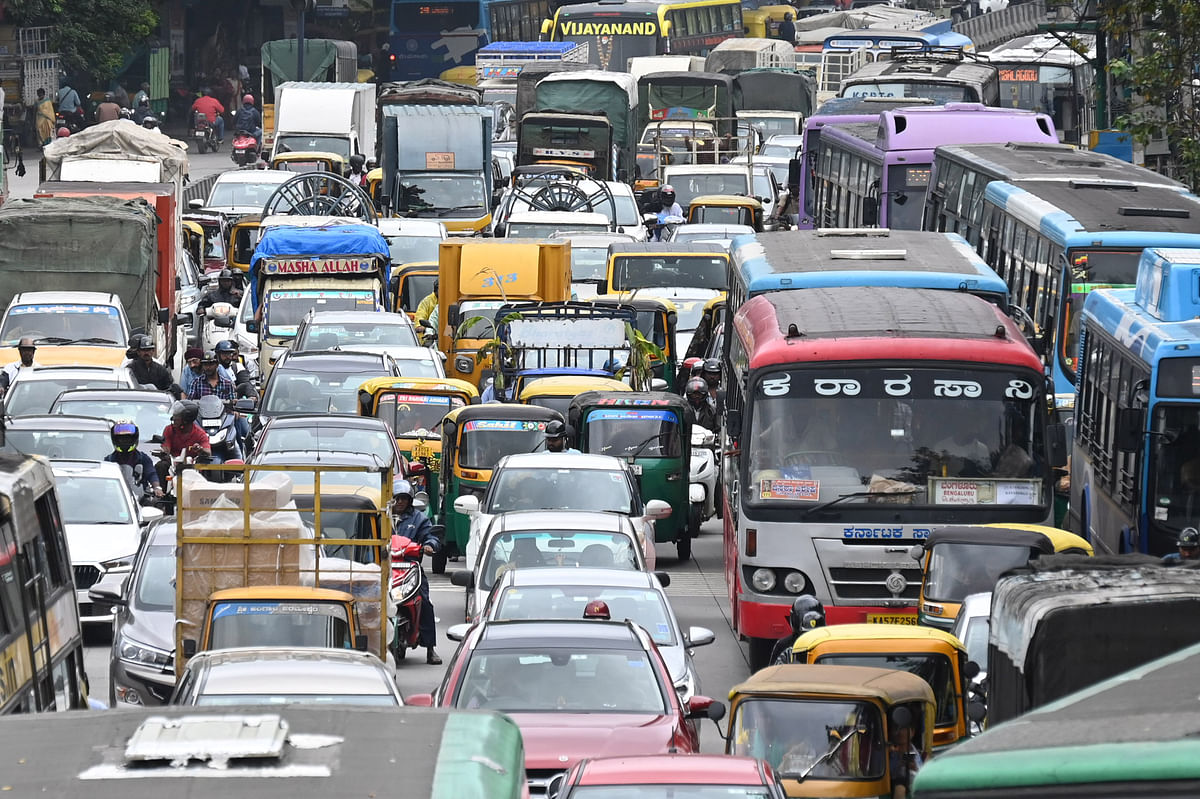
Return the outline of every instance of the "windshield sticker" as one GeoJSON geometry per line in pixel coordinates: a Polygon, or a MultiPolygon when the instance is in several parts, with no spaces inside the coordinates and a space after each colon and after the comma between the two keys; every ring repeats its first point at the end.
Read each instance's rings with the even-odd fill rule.
{"type": "Polygon", "coordinates": [[[213,619],[236,615],[274,615],[278,614],[295,615],[337,615],[337,606],[313,605],[300,605],[293,603],[221,603],[213,610],[213,619]]]}
{"type": "Polygon", "coordinates": [[[976,480],[930,477],[930,486],[934,504],[943,505],[990,505],[994,504],[1015,505],[1036,505],[1041,503],[1042,485],[1038,480],[976,480]]]}
{"type": "Polygon", "coordinates": [[[312,299],[316,298],[331,299],[351,299],[359,301],[373,301],[373,293],[361,291],[328,291],[314,290],[312,291],[273,291],[268,294],[270,299],[312,299]]]}
{"type": "Polygon", "coordinates": [[[464,426],[464,431],[508,431],[513,432],[544,431],[546,422],[537,422],[513,420],[479,420],[467,422],[464,426]]]}
{"type": "Polygon", "coordinates": [[[667,411],[643,410],[624,409],[602,410],[594,411],[588,415],[588,421],[615,420],[662,421],[677,423],[677,417],[673,412],[667,411]]]}
{"type": "Polygon", "coordinates": [[[443,396],[432,396],[401,394],[394,394],[391,398],[398,403],[407,404],[419,404],[442,405],[448,406],[451,398],[443,396]]]}
{"type": "Polygon", "coordinates": [[[762,480],[760,487],[760,497],[764,499],[775,499],[799,501],[817,501],[819,497],[819,481],[811,480],[787,479],[776,479],[772,480],[762,480]]]}
{"type": "Polygon", "coordinates": [[[665,635],[669,634],[669,628],[667,624],[662,622],[656,623],[656,628],[657,632],[661,635],[665,635]]]}
{"type": "Polygon", "coordinates": [[[28,306],[19,306],[10,310],[8,315],[15,315],[51,313],[98,314],[110,316],[118,316],[117,308],[111,306],[89,305],[32,305],[28,306]]]}

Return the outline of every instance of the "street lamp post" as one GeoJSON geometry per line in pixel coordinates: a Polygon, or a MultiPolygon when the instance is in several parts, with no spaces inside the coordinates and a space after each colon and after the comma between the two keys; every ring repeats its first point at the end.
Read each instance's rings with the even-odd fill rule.
{"type": "Polygon", "coordinates": [[[315,9],[315,0],[291,0],[291,4],[297,14],[297,80],[303,80],[304,70],[304,62],[305,22],[306,14],[315,9]]]}

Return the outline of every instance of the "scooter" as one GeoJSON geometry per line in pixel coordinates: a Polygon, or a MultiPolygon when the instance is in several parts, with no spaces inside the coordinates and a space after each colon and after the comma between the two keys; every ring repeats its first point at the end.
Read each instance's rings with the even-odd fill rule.
{"type": "MultiPolygon", "coordinates": [[[[213,462],[232,465],[243,463],[242,450],[237,437],[235,424],[236,416],[217,395],[207,395],[199,399],[199,417],[198,421],[208,435],[213,462]]],[[[214,471],[205,475],[210,479],[220,482],[229,482],[232,478],[232,472],[214,471]]]]}
{"type": "Polygon", "coordinates": [[[253,166],[259,161],[260,147],[258,141],[250,132],[240,130],[235,132],[231,145],[231,159],[240,166],[253,166]]]}
{"type": "Polygon", "coordinates": [[[698,536],[702,522],[715,515],[718,474],[716,451],[717,442],[716,434],[704,427],[695,424],[692,428],[691,455],[689,470],[689,512],[688,519],[690,535],[694,538],[698,536]]]}
{"type": "Polygon", "coordinates": [[[393,535],[391,539],[391,572],[390,597],[396,608],[394,619],[394,632],[390,646],[391,651],[397,662],[404,660],[408,650],[418,648],[420,639],[419,622],[423,599],[420,592],[420,587],[424,578],[421,563],[423,547],[405,536],[393,535]]]}
{"type": "Polygon", "coordinates": [[[237,309],[231,303],[217,302],[206,308],[201,336],[201,347],[205,350],[215,350],[218,342],[231,338],[236,322],[237,309]]]}
{"type": "Polygon", "coordinates": [[[208,151],[217,152],[219,145],[219,141],[217,137],[215,126],[202,111],[194,111],[190,136],[196,143],[198,153],[203,154],[208,151]]]}

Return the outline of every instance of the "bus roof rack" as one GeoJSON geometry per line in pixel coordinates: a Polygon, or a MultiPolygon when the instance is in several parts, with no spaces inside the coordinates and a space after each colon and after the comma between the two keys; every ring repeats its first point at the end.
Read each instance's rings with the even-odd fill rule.
{"type": "Polygon", "coordinates": [[[830,258],[838,260],[907,260],[907,249],[860,249],[858,250],[830,250],[830,258]]]}

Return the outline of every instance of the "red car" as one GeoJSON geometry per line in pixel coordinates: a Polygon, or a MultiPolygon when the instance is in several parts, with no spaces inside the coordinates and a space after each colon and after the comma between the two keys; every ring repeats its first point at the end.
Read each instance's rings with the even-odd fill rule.
{"type": "Polygon", "coordinates": [[[714,755],[672,754],[586,759],[579,762],[563,777],[556,778],[548,793],[562,799],[604,799],[618,795],[627,799],[666,799],[670,797],[685,796],[700,799],[785,799],[785,793],[778,776],[764,760],[751,758],[714,755]]]}
{"type": "Polygon", "coordinates": [[[700,718],[721,719],[726,706],[707,697],[695,695],[685,705],[680,701],[664,663],[649,636],[634,623],[596,620],[545,621],[487,621],[470,629],[448,667],[446,678],[434,694],[412,695],[405,700],[412,705],[498,710],[510,715],[520,728],[525,745],[527,779],[532,793],[543,793],[551,780],[585,757],[699,751],[699,737],[686,720],[700,718]]]}

